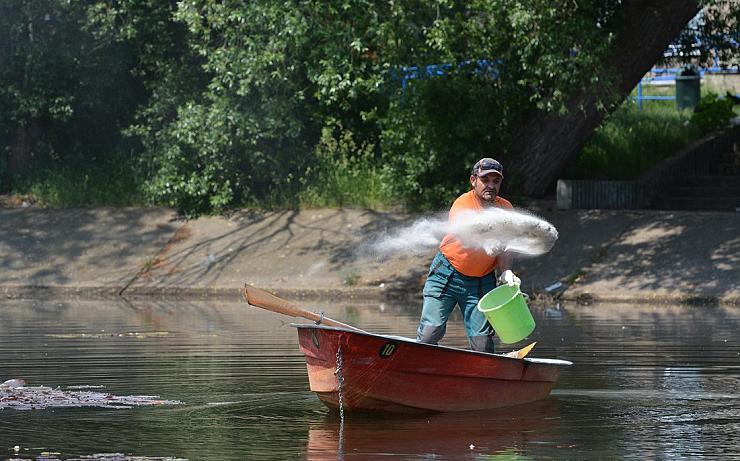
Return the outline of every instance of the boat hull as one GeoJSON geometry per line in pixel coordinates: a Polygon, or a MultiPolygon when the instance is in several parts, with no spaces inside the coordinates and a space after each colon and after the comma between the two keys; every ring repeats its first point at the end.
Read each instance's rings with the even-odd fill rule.
{"type": "Polygon", "coordinates": [[[404,338],[391,337],[316,325],[295,325],[298,329],[300,347],[306,358],[310,387],[329,408],[338,408],[341,402],[344,411],[376,411],[400,413],[420,413],[482,410],[521,404],[547,398],[562,368],[572,364],[568,361],[539,359],[517,359],[498,355],[418,343],[404,338]]]}

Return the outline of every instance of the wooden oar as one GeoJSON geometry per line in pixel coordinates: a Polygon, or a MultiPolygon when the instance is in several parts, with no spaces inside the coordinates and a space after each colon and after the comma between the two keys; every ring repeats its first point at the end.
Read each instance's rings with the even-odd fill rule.
{"type": "Polygon", "coordinates": [[[290,302],[274,295],[264,290],[245,284],[244,295],[247,302],[251,305],[293,317],[301,317],[315,322],[320,324],[366,333],[362,330],[357,328],[329,318],[324,315],[302,309],[290,302]]]}
{"type": "MultiPolygon", "coordinates": [[[[366,333],[365,331],[352,326],[332,319],[320,314],[302,309],[294,304],[264,290],[245,284],[244,293],[244,297],[249,304],[254,306],[293,317],[301,317],[325,325],[366,333]]],[[[532,349],[536,345],[536,341],[523,348],[505,354],[506,356],[520,359],[525,357],[532,349]]]]}

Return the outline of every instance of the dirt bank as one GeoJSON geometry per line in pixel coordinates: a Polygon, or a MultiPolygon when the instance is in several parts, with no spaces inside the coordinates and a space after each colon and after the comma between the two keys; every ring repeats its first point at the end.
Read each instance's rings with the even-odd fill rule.
{"type": "MultiPolygon", "coordinates": [[[[179,220],[170,209],[111,209],[61,210],[28,208],[0,208],[0,252],[3,256],[0,290],[6,297],[74,296],[78,297],[139,296],[216,297],[238,298],[245,282],[289,296],[348,297],[419,296],[434,248],[422,254],[399,254],[385,259],[357,250],[370,240],[414,221],[421,215],[363,210],[242,211],[227,217],[205,217],[190,221],[179,220]]],[[[525,290],[538,295],[555,282],[564,283],[560,293],[565,299],[593,300],[740,303],[740,214],[650,211],[556,210],[551,202],[539,202],[529,207],[559,228],[560,238],[548,255],[517,261],[516,266],[525,290]]]]}

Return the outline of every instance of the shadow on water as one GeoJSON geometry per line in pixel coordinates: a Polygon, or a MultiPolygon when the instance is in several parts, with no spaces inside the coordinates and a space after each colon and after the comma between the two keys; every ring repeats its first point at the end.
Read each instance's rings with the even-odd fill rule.
{"type": "MultiPolygon", "coordinates": [[[[46,452],[58,452],[61,460],[97,453],[122,453],[133,456],[199,459],[429,459],[652,459],[700,458],[719,453],[729,457],[740,457],[736,436],[740,429],[740,346],[736,333],[740,325],[740,309],[724,307],[648,306],[606,304],[589,306],[553,305],[533,307],[538,327],[527,341],[538,340],[533,356],[571,360],[575,364],[562,374],[550,399],[530,405],[473,413],[443,414],[420,418],[404,418],[348,415],[343,425],[309,390],[305,364],[289,319],[239,303],[173,302],[164,301],[140,303],[23,301],[9,300],[0,302],[0,382],[12,378],[25,379],[31,387],[103,386],[94,390],[115,395],[159,396],[163,399],[182,401],[182,405],[126,408],[51,408],[29,411],[0,409],[0,459],[15,456],[31,460],[46,452]]],[[[414,336],[420,307],[385,302],[364,304],[318,303],[309,307],[336,319],[378,333],[414,336]]],[[[457,347],[467,344],[460,318],[451,322],[444,344],[457,347]]],[[[520,345],[499,345],[500,351],[520,345]]]]}

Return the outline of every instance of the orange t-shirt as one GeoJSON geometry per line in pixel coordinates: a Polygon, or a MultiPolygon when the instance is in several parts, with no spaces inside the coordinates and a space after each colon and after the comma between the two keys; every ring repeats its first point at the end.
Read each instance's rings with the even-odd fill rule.
{"type": "MultiPolygon", "coordinates": [[[[490,256],[482,249],[473,249],[464,247],[457,237],[451,234],[446,234],[440,245],[440,250],[447,259],[457,271],[467,276],[480,277],[488,274],[493,271],[496,265],[496,258],[490,256]]],[[[467,209],[482,210],[490,206],[479,199],[472,190],[457,198],[450,209],[449,216],[451,222],[459,212],[467,209]]],[[[513,207],[509,201],[501,197],[497,196],[494,203],[496,207],[512,209],[513,207]]]]}

